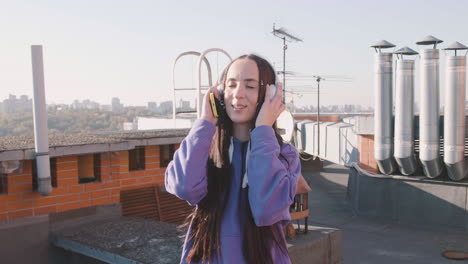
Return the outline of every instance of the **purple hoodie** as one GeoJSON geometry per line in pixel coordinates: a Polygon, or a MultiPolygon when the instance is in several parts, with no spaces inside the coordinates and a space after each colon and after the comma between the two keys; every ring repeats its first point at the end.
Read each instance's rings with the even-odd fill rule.
{"type": "MultiPolygon", "coordinates": [[[[291,145],[286,143],[279,147],[272,127],[266,126],[259,126],[251,131],[250,137],[251,145],[251,150],[248,161],[245,160],[247,148],[247,143],[233,137],[232,176],[229,195],[221,226],[220,234],[221,250],[220,262],[217,262],[218,256],[212,256],[212,263],[236,264],[247,263],[243,253],[242,244],[247,213],[247,202],[250,203],[255,224],[259,226],[275,225],[284,241],[283,227],[290,219],[289,207],[293,201],[301,168],[297,150],[291,145]],[[248,188],[242,188],[242,181],[246,165],[248,169],[248,188]]],[[[168,166],[165,175],[165,184],[167,191],[185,200],[192,205],[196,205],[207,195],[207,165],[211,144],[216,128],[212,123],[206,120],[201,119],[195,121],[188,135],[182,142],[173,159],[168,166]]],[[[292,263],[287,255],[275,243],[271,251],[275,263],[292,263]]],[[[181,263],[187,263],[185,259],[193,243],[188,239],[191,228],[190,226],[183,247],[181,263]]]]}

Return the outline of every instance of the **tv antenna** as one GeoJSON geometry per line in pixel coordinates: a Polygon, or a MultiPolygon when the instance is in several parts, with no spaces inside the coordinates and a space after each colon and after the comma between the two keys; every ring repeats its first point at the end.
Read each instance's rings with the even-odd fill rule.
{"type": "Polygon", "coordinates": [[[272,34],[277,37],[283,40],[283,72],[282,70],[283,76],[283,103],[285,103],[286,102],[285,97],[286,97],[285,93],[286,87],[286,69],[285,65],[286,55],[286,50],[287,48],[286,41],[291,42],[295,41],[296,42],[302,42],[302,40],[288,32],[285,28],[276,28],[274,23],[273,25],[273,29],[272,34]]]}
{"type": "Polygon", "coordinates": [[[312,76],[316,79],[317,85],[317,155],[319,158],[320,152],[320,81],[325,80],[323,77],[316,75],[314,76],[312,76]]]}

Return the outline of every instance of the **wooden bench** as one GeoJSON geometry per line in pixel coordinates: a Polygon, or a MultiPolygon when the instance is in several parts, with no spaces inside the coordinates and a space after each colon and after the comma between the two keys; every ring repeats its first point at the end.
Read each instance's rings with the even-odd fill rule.
{"type": "Polygon", "coordinates": [[[308,202],[308,193],[312,190],[308,184],[302,174],[301,174],[297,185],[296,194],[294,198],[294,201],[290,208],[291,221],[297,221],[297,229],[294,229],[293,225],[291,224],[286,228],[285,232],[288,237],[294,237],[296,232],[303,233],[307,233],[308,227],[308,217],[309,213],[308,202]],[[304,230],[300,230],[300,220],[304,218],[304,230]]]}
{"type": "Polygon", "coordinates": [[[179,199],[178,197],[167,192],[164,186],[157,186],[155,189],[156,193],[158,209],[160,213],[160,221],[169,223],[180,224],[184,223],[189,214],[193,211],[193,207],[191,206],[184,200],[179,199]]]}
{"type": "MultiPolygon", "coordinates": [[[[167,192],[164,186],[155,185],[155,186],[144,187],[133,189],[121,190],[120,200],[122,207],[122,216],[135,216],[147,219],[169,223],[178,224],[184,223],[186,219],[193,209],[187,202],[178,198],[178,197],[167,192]]],[[[308,194],[310,188],[301,174],[294,202],[290,207],[291,220],[299,222],[299,220],[304,219],[305,228],[304,232],[307,232],[307,221],[309,213],[308,204],[308,194]]]]}
{"type": "Polygon", "coordinates": [[[164,186],[157,185],[148,187],[124,190],[121,191],[120,200],[122,207],[122,216],[135,216],[147,219],[176,224],[182,224],[193,209],[186,201],[182,200],[166,191],[164,186]]]}

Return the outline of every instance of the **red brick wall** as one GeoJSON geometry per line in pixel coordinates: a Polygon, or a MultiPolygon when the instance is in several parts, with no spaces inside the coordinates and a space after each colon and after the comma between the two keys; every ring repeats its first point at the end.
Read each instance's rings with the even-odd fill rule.
{"type": "Polygon", "coordinates": [[[359,166],[364,169],[370,172],[377,173],[378,171],[378,167],[376,161],[374,157],[374,136],[372,135],[358,135],[358,139],[359,161],[359,166]]]}
{"type": "MultiPolygon", "coordinates": [[[[57,157],[57,188],[53,188],[51,195],[43,196],[33,190],[32,167],[32,160],[25,160],[21,172],[8,174],[7,194],[0,194],[0,221],[9,220],[58,212],[87,207],[120,202],[120,190],[159,184],[163,186],[165,168],[160,168],[159,163],[160,150],[159,146],[146,146],[145,151],[145,170],[129,171],[128,160],[128,151],[101,153],[101,181],[79,184],[78,171],[78,156],[57,157]]],[[[175,150],[180,146],[176,143],[175,150]]]]}

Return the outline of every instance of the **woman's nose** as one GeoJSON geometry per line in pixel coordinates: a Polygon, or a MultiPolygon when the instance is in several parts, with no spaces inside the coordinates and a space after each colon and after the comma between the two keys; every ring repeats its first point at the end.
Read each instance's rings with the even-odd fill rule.
{"type": "Polygon", "coordinates": [[[237,85],[237,86],[234,90],[234,97],[239,98],[241,98],[245,96],[245,88],[241,85],[237,85]]]}

